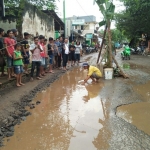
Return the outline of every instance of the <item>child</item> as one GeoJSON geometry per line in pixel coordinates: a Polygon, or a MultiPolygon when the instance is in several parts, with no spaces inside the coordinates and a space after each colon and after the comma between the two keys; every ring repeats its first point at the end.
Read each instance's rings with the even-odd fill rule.
{"type": "Polygon", "coordinates": [[[23,69],[23,61],[22,60],[23,58],[21,54],[21,44],[17,43],[19,44],[16,44],[14,53],[13,54],[13,59],[14,71],[16,75],[17,83],[16,81],[16,86],[19,87],[22,85],[24,85],[22,82],[22,74],[24,70],[23,69]]]}

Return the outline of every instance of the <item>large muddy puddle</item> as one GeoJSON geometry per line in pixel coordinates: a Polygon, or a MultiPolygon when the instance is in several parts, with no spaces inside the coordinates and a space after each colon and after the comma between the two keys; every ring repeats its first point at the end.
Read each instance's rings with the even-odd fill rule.
{"type": "Polygon", "coordinates": [[[25,121],[15,127],[15,131],[14,136],[10,138],[5,140],[5,146],[0,149],[3,150],[90,150],[105,149],[105,150],[109,148],[108,142],[111,137],[111,133],[107,126],[107,121],[109,117],[108,108],[109,106],[104,99],[101,99],[100,92],[104,85],[103,84],[103,80],[96,84],[92,84],[91,81],[84,86],[79,82],[85,78],[87,73],[83,71],[79,68],[78,68],[68,72],[58,80],[51,85],[50,87],[38,94],[34,100],[34,102],[41,101],[41,104],[36,106],[35,110],[30,110],[32,115],[28,117],[25,121]]]}
{"type": "Polygon", "coordinates": [[[135,85],[133,88],[136,92],[142,96],[142,100],[148,102],[150,102],[150,81],[144,84],[135,85]]]}
{"type": "Polygon", "coordinates": [[[123,119],[137,127],[140,131],[141,130],[150,135],[150,103],[143,102],[141,103],[136,103],[128,105],[124,105],[120,107],[117,108],[117,116],[123,118],[123,119]]]}

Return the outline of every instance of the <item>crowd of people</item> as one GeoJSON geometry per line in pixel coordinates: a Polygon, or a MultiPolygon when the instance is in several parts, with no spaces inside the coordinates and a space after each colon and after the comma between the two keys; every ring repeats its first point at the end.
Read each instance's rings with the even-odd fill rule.
{"type": "Polygon", "coordinates": [[[37,36],[33,38],[33,43],[29,45],[30,34],[26,32],[24,33],[24,37],[22,41],[17,41],[17,36],[18,32],[16,29],[8,30],[6,34],[5,35],[4,29],[0,28],[0,69],[1,73],[0,75],[1,77],[6,76],[5,71],[5,67],[7,67],[7,70],[8,80],[13,80],[11,79],[16,78],[16,86],[19,87],[23,85],[22,80],[22,75],[23,73],[28,74],[30,74],[32,82],[34,79],[34,73],[36,68],[36,74],[35,72],[36,78],[37,80],[41,80],[46,74],[47,73],[54,73],[53,69],[56,68],[61,69],[65,71],[67,71],[67,67],[69,66],[69,67],[79,63],[80,61],[80,56],[82,52],[82,47],[80,42],[78,40],[77,42],[73,41],[70,45],[67,38],[59,37],[59,38],[55,40],[51,37],[47,40],[43,35],[37,36]]]}

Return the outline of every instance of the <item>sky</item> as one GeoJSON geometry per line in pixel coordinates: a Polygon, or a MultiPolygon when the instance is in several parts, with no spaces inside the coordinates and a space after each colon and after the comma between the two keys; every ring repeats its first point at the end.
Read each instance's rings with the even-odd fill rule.
{"type": "MultiPolygon", "coordinates": [[[[92,15],[96,16],[97,23],[98,22],[99,22],[103,20],[103,18],[96,3],[95,4],[94,6],[93,1],[95,0],[66,0],[66,17],[72,17],[73,15],[78,16],[85,16],[92,15]]],[[[59,17],[63,18],[63,0],[57,0],[57,4],[58,10],[57,10],[59,17]]],[[[114,4],[116,5],[116,12],[121,11],[125,8],[124,7],[122,3],[118,0],[114,0],[114,4]]],[[[115,26],[114,22],[112,26],[113,29],[115,26]]]]}

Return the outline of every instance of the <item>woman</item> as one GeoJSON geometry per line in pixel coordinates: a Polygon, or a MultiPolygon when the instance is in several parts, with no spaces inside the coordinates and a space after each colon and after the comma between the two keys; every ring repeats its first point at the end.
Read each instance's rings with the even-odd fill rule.
{"type": "Polygon", "coordinates": [[[14,39],[13,38],[13,33],[10,29],[9,31],[8,29],[7,34],[9,36],[4,39],[4,43],[6,48],[7,61],[8,75],[8,79],[11,80],[11,79],[14,75],[13,60],[14,46],[16,44],[14,39]]]}
{"type": "Polygon", "coordinates": [[[76,42],[75,49],[75,63],[77,60],[79,65],[80,59],[80,55],[82,50],[82,46],[81,46],[80,42],[76,42]]]}

